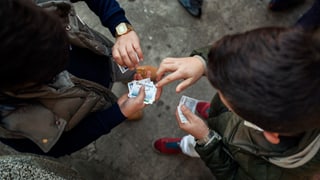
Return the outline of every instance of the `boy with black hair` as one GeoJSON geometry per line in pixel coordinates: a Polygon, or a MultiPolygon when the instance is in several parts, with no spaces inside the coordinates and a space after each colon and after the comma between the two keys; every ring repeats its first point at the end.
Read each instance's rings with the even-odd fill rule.
{"type": "Polygon", "coordinates": [[[300,27],[284,28],[271,27],[252,30],[244,33],[226,36],[217,42],[209,49],[194,52],[192,57],[182,58],[167,58],[161,64],[158,71],[158,88],[174,80],[183,79],[185,80],[177,86],[177,93],[195,82],[203,75],[207,75],[210,82],[218,92],[212,101],[209,111],[209,118],[204,121],[184,106],[181,106],[181,111],[189,122],[181,123],[178,111],[176,114],[176,119],[180,128],[192,136],[184,138],[162,138],[155,141],[153,145],[155,150],[161,153],[174,154],[183,152],[191,156],[200,156],[217,179],[310,179],[320,168],[320,70],[320,34],[316,30],[310,31],[304,30],[300,27]],[[166,72],[174,72],[166,77],[160,80],[166,72]],[[208,59],[208,64],[203,60],[208,59]]]}

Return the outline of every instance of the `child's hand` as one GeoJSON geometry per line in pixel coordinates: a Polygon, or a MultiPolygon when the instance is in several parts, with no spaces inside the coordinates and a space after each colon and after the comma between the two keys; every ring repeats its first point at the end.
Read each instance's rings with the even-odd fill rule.
{"type": "Polygon", "coordinates": [[[137,69],[137,73],[134,74],[133,79],[136,80],[141,80],[146,78],[150,78],[151,76],[151,71],[148,71],[143,74],[139,72],[138,71],[137,69]]]}
{"type": "Polygon", "coordinates": [[[145,93],[144,88],[145,90],[144,86],[142,86],[139,91],[139,93],[137,97],[131,98],[128,97],[128,94],[125,94],[118,99],[118,104],[120,108],[120,109],[124,116],[129,117],[131,116],[138,111],[143,109],[146,105],[147,104],[144,104],[145,93]]]}
{"type": "Polygon", "coordinates": [[[180,128],[181,129],[186,132],[190,134],[196,138],[197,139],[201,139],[208,135],[209,133],[209,129],[205,122],[200,118],[191,112],[186,106],[182,105],[181,104],[180,110],[181,108],[181,111],[188,121],[184,123],[181,122],[179,115],[178,110],[176,110],[176,119],[180,128]]]}
{"type": "Polygon", "coordinates": [[[136,69],[136,73],[135,75],[134,78],[136,78],[135,76],[138,76],[136,77],[139,78],[141,79],[135,79],[136,80],[144,79],[146,78],[150,78],[151,80],[151,81],[155,82],[156,80],[156,73],[158,69],[156,67],[148,65],[143,65],[145,66],[138,66],[136,69]]]}
{"type": "Polygon", "coordinates": [[[157,81],[158,81],[156,86],[160,88],[172,82],[179,80],[183,80],[176,88],[176,92],[178,93],[189,87],[197,81],[204,75],[205,71],[205,67],[201,60],[198,59],[200,58],[194,57],[186,57],[182,58],[167,58],[162,61],[158,69],[157,74],[157,81]],[[164,75],[167,73],[171,73],[166,76],[164,75]]]}
{"type": "MultiPolygon", "coordinates": [[[[138,73],[134,74],[134,80],[139,80],[147,78],[149,78],[155,83],[156,76],[155,72],[156,74],[157,69],[155,67],[149,66],[140,66],[137,68],[137,72],[138,73]]],[[[159,100],[161,96],[162,90],[162,86],[161,88],[157,88],[157,92],[156,94],[155,101],[159,100]]]]}

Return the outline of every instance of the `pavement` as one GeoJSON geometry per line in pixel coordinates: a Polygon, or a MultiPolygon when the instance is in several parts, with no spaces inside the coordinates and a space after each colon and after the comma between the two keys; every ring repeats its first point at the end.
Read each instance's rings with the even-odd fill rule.
{"type": "MultiPolygon", "coordinates": [[[[69,156],[62,157],[56,160],[73,168],[83,177],[90,180],[188,180],[194,180],[215,179],[209,170],[199,158],[192,158],[182,155],[164,155],[154,152],[152,148],[152,142],[161,137],[181,137],[186,134],[179,129],[175,120],[175,109],[182,94],[201,100],[209,101],[216,92],[209,84],[206,78],[202,78],[192,87],[179,94],[175,93],[175,88],[178,82],[173,83],[165,87],[160,100],[144,109],[144,116],[142,120],[131,122],[124,122],[109,133],[83,149],[69,156]]],[[[303,5],[287,11],[275,13],[267,10],[268,0],[204,0],[202,17],[198,19],[191,16],[182,7],[177,0],[158,0],[154,1],[142,0],[123,0],[118,2],[126,10],[126,14],[140,37],[145,58],[142,64],[158,66],[165,57],[179,57],[188,56],[192,50],[208,45],[226,35],[241,32],[255,28],[267,26],[291,26],[311,5],[313,0],[307,0],[303,5]]],[[[76,8],[80,17],[89,25],[112,39],[108,30],[101,26],[97,18],[83,2],[76,3],[76,8]]],[[[112,89],[118,96],[127,91],[127,86],[117,82],[112,89]]],[[[0,143],[0,155],[11,155],[19,153],[0,143]]]]}

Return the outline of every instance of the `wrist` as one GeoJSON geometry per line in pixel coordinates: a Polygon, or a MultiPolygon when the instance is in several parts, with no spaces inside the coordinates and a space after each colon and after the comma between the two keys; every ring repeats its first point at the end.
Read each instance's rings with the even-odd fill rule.
{"type": "Polygon", "coordinates": [[[194,57],[200,61],[202,63],[203,67],[203,75],[206,75],[207,73],[207,66],[206,62],[202,57],[198,55],[194,55],[193,57],[194,57]]]}
{"type": "Polygon", "coordinates": [[[221,136],[216,132],[212,130],[209,130],[208,134],[202,138],[200,139],[195,139],[196,143],[201,146],[204,146],[208,144],[213,140],[221,140],[221,136]]]}
{"type": "Polygon", "coordinates": [[[119,24],[115,27],[115,37],[119,37],[128,33],[131,31],[135,31],[134,30],[131,24],[123,22],[119,24]]]}

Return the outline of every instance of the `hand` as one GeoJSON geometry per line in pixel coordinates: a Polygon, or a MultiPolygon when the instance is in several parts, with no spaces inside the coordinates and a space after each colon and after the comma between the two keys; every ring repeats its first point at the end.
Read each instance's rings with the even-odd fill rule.
{"type": "Polygon", "coordinates": [[[176,119],[180,128],[181,129],[186,132],[190,134],[196,138],[197,139],[201,139],[208,135],[209,133],[209,129],[205,122],[200,118],[191,112],[186,106],[182,105],[181,106],[181,111],[188,121],[186,123],[182,123],[179,117],[178,110],[176,110],[176,119]]]}
{"type": "Polygon", "coordinates": [[[135,69],[138,65],[139,61],[143,61],[143,54],[140,46],[140,42],[138,36],[135,31],[131,31],[126,34],[120,36],[116,38],[116,41],[112,49],[112,54],[114,59],[119,65],[127,67],[131,70],[135,69]]]}
{"type": "MultiPolygon", "coordinates": [[[[145,76],[143,76],[143,75],[139,73],[135,73],[133,79],[136,80],[140,80],[146,78],[151,78],[152,76],[152,72],[150,71],[146,71],[145,75],[144,73],[145,76]]],[[[159,100],[162,92],[162,88],[158,88],[157,86],[157,93],[156,91],[155,101],[159,100]]]]}
{"type": "Polygon", "coordinates": [[[128,97],[128,94],[125,94],[118,99],[118,102],[117,102],[123,115],[127,117],[129,117],[138,111],[142,109],[147,105],[145,104],[144,103],[145,93],[144,86],[142,86],[139,91],[139,93],[137,97],[131,98],[128,97]]]}
{"type": "Polygon", "coordinates": [[[158,79],[157,87],[162,87],[167,84],[174,81],[182,79],[184,80],[176,87],[176,92],[178,93],[182,91],[193,84],[199,79],[201,78],[205,71],[205,68],[202,62],[196,57],[186,57],[182,58],[167,58],[162,61],[159,68],[158,67],[157,76],[157,81],[158,79]],[[162,78],[166,72],[167,73],[168,72],[172,72],[172,73],[168,75],[162,79],[162,78]]]}

